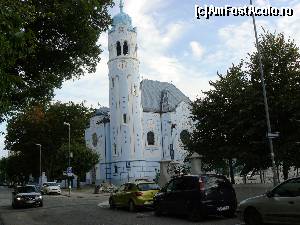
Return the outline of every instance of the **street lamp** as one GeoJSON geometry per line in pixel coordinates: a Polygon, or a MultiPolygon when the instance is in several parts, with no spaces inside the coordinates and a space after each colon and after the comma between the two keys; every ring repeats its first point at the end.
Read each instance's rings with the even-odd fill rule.
{"type": "Polygon", "coordinates": [[[39,146],[40,156],[40,182],[39,182],[41,186],[42,180],[42,176],[41,163],[41,146],[43,145],[39,144],[36,144],[36,146],[39,146]]]}
{"type": "MultiPolygon", "coordinates": [[[[272,138],[274,138],[272,135],[272,133],[270,121],[268,104],[266,88],[265,89],[265,84],[263,71],[262,58],[259,46],[257,31],[256,25],[255,18],[254,14],[252,14],[252,17],[255,35],[257,49],[259,61],[260,71],[261,76],[260,77],[262,85],[264,102],[265,108],[266,118],[268,133],[268,137],[270,149],[272,165],[273,179],[273,184],[275,187],[278,183],[278,180],[276,174],[275,156],[274,154],[272,138]]],[[[250,0],[250,5],[254,5],[252,3],[252,0],[250,0]]]]}
{"type": "MultiPolygon", "coordinates": [[[[70,123],[64,122],[64,125],[68,126],[69,135],[69,139],[68,152],[68,168],[70,168],[70,123]]],[[[69,176],[67,173],[68,177],[68,183],[69,195],[70,197],[71,188],[69,176]]]]}

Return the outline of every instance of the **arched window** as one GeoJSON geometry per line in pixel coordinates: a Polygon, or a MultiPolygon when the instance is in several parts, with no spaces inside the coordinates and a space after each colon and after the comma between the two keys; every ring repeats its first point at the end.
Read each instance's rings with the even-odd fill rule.
{"type": "Polygon", "coordinates": [[[128,45],[127,41],[124,41],[123,48],[123,55],[128,55],[128,49],[129,51],[128,46],[128,45]]]}
{"type": "Polygon", "coordinates": [[[123,123],[126,124],[127,122],[127,115],[125,114],[123,114],[123,123]]]}
{"type": "Polygon", "coordinates": [[[98,138],[96,133],[93,133],[92,138],[92,143],[94,147],[96,147],[98,143],[98,138]]]}
{"type": "Polygon", "coordinates": [[[112,78],[112,88],[114,88],[115,84],[115,80],[116,79],[112,78]]]}
{"type": "Polygon", "coordinates": [[[148,145],[154,145],[155,143],[154,132],[151,131],[147,133],[147,139],[148,145]]]}
{"type": "Polygon", "coordinates": [[[189,139],[190,135],[190,133],[186,130],[182,130],[180,134],[180,138],[183,144],[186,144],[189,139]]]}
{"type": "Polygon", "coordinates": [[[117,147],[115,143],[113,144],[114,154],[115,155],[117,155],[117,147]]]}
{"type": "Polygon", "coordinates": [[[117,56],[120,56],[121,54],[121,45],[119,41],[117,43],[117,56]]]}

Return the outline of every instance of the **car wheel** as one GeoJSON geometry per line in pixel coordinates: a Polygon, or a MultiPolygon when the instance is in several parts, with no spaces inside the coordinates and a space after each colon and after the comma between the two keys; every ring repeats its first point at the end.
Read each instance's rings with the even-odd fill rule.
{"type": "Polygon", "coordinates": [[[190,221],[197,222],[201,220],[201,218],[200,211],[195,208],[194,208],[190,210],[188,214],[188,218],[190,221]]]}
{"type": "Polygon", "coordinates": [[[18,207],[13,203],[12,204],[12,208],[15,209],[18,207]]]}
{"type": "Polygon", "coordinates": [[[163,212],[162,208],[160,204],[159,203],[156,207],[155,205],[155,211],[154,212],[156,216],[162,216],[163,214],[163,212]]]}
{"type": "Polygon", "coordinates": [[[109,203],[110,209],[114,209],[116,207],[114,202],[112,198],[109,198],[109,203]]]}
{"type": "Polygon", "coordinates": [[[39,207],[43,207],[43,202],[40,202],[39,207]]]}
{"type": "Polygon", "coordinates": [[[232,218],[236,217],[235,212],[235,210],[230,210],[226,212],[222,215],[227,218],[232,218]]]}
{"type": "Polygon", "coordinates": [[[262,223],[262,218],[259,212],[254,208],[248,208],[250,209],[246,209],[245,213],[244,211],[244,216],[245,224],[248,225],[261,225],[262,223]]]}
{"type": "Polygon", "coordinates": [[[129,211],[131,212],[135,212],[136,211],[136,207],[132,199],[131,201],[130,199],[129,204],[129,211]]]}

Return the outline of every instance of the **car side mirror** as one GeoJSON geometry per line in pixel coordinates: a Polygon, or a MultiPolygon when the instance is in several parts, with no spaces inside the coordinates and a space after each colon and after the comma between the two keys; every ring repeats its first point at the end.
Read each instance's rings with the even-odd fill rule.
{"type": "Polygon", "coordinates": [[[267,190],[266,195],[268,198],[271,198],[275,195],[271,192],[273,191],[268,191],[267,190]]]}

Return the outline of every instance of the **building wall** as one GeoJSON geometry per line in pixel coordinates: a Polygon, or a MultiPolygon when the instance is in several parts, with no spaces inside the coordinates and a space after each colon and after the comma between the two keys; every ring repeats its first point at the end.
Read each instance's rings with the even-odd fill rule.
{"type": "Polygon", "coordinates": [[[100,157],[100,160],[93,170],[88,173],[86,177],[87,183],[93,183],[91,182],[99,183],[103,178],[107,176],[105,170],[101,169],[101,165],[106,162],[110,161],[111,156],[110,141],[110,124],[108,123],[99,123],[103,118],[103,116],[95,116],[90,119],[90,126],[85,131],[85,138],[87,147],[98,153],[100,157]]]}

